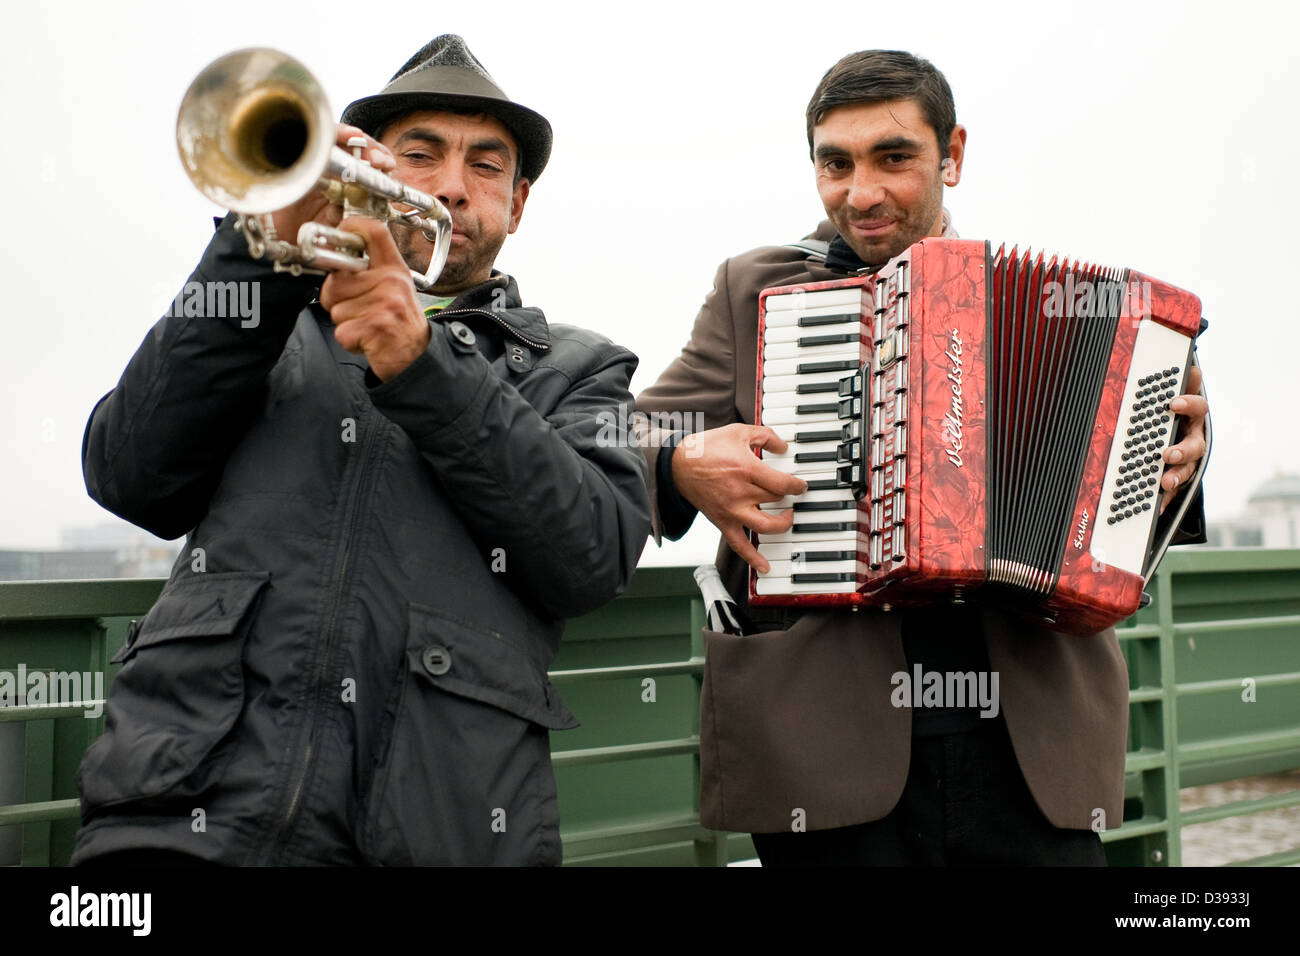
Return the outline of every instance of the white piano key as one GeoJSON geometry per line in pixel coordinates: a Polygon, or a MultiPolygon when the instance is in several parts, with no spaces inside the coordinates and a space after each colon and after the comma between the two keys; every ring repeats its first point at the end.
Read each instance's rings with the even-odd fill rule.
{"type": "Polygon", "coordinates": [[[758,572],[759,579],[789,577],[796,574],[839,573],[858,573],[866,570],[866,564],[855,559],[839,561],[806,561],[774,560],[768,558],[770,568],[768,572],[758,572]]]}
{"type": "Polygon", "coordinates": [[[799,498],[795,503],[763,502],[759,507],[766,514],[783,514],[795,507],[793,513],[796,521],[840,521],[857,520],[858,504],[850,493],[846,499],[834,499],[817,502],[810,502],[799,498]],[[795,505],[806,504],[816,504],[820,507],[833,510],[799,510],[795,505]]]}
{"type": "Polygon", "coordinates": [[[789,443],[794,440],[794,435],[801,431],[807,431],[802,426],[796,423],[789,423],[785,424],[769,425],[776,434],[789,443]]]}
{"type": "Polygon", "coordinates": [[[856,341],[849,343],[840,342],[816,345],[802,345],[796,342],[788,342],[770,343],[765,346],[763,354],[765,365],[779,359],[801,358],[807,361],[820,361],[846,354],[850,357],[856,358],[866,354],[861,343],[856,341]]]}
{"type": "Polygon", "coordinates": [[[765,348],[775,343],[792,342],[807,337],[824,334],[838,334],[859,330],[863,332],[868,339],[872,336],[871,327],[863,324],[860,317],[847,313],[843,321],[813,326],[802,326],[795,324],[765,326],[764,333],[765,348]]]}
{"type": "Polygon", "coordinates": [[[807,541],[799,543],[766,543],[760,548],[760,552],[769,562],[778,561],[790,561],[795,554],[804,554],[809,552],[826,553],[848,553],[866,555],[866,538],[864,534],[860,540],[855,536],[850,537],[847,544],[843,541],[807,541]]]}
{"type": "MultiPolygon", "coordinates": [[[[790,401],[803,401],[810,400],[815,396],[828,396],[828,400],[832,398],[838,398],[837,390],[813,393],[811,392],[799,393],[795,390],[801,385],[833,383],[837,385],[842,378],[853,374],[853,370],[829,372],[781,375],[764,375],[763,384],[764,399],[766,404],[769,396],[787,395],[795,397],[790,401]]],[[[787,400],[773,398],[774,402],[787,400]]]]}
{"type": "MultiPolygon", "coordinates": [[[[842,424],[837,411],[817,412],[813,413],[797,411],[804,403],[799,406],[790,406],[765,410],[762,423],[769,426],[784,424],[792,424],[809,425],[821,423],[832,424],[842,424]]],[[[805,404],[820,404],[809,401],[805,404]]]]}
{"type": "MultiPolygon", "coordinates": [[[[799,496],[787,496],[776,502],[764,502],[759,505],[760,509],[766,511],[782,511],[792,508],[795,503],[812,502],[828,502],[835,501],[851,503],[856,507],[856,502],[851,488],[811,491],[799,496]]],[[[801,479],[806,477],[802,474],[797,474],[801,479]]],[[[834,514],[838,512],[821,512],[827,514],[834,514]]],[[[853,509],[844,509],[846,512],[853,509]]]]}
{"type": "Polygon", "coordinates": [[[850,349],[842,347],[834,349],[817,349],[816,354],[804,357],[778,358],[764,362],[764,377],[782,375],[800,375],[821,374],[826,371],[838,371],[842,375],[850,375],[859,364],[861,353],[856,346],[850,349]],[[845,361],[853,363],[853,367],[843,370],[823,370],[815,371],[807,369],[800,371],[800,365],[832,361],[845,361]]]}
{"type": "Polygon", "coordinates": [[[803,462],[797,463],[791,458],[769,458],[764,451],[763,464],[776,470],[803,478],[805,477],[803,472],[810,468],[822,468],[836,463],[832,462],[803,462]]]}
{"type": "Polygon", "coordinates": [[[826,309],[832,310],[846,306],[861,308],[865,300],[864,289],[861,285],[847,288],[808,291],[770,295],[765,299],[765,309],[767,313],[777,312],[800,311],[804,312],[826,309]]]}
{"type": "MultiPolygon", "coordinates": [[[[786,453],[776,453],[766,448],[763,453],[764,460],[771,459],[795,459],[796,455],[811,453],[836,452],[840,443],[838,439],[829,441],[789,443],[786,453]]],[[[809,467],[824,468],[835,463],[834,461],[825,462],[808,463],[809,467]]]]}
{"type": "MultiPolygon", "coordinates": [[[[827,479],[836,479],[835,463],[808,463],[804,468],[796,472],[791,472],[811,484],[816,481],[827,479]]],[[[817,492],[830,492],[849,491],[850,489],[831,488],[827,489],[816,489],[817,492]]],[[[804,494],[813,494],[813,490],[804,494]]]]}
{"type": "Polygon", "coordinates": [[[827,523],[823,520],[816,522],[800,517],[795,521],[795,527],[787,531],[769,534],[758,532],[759,550],[761,554],[766,544],[796,544],[809,550],[851,549],[857,546],[858,534],[858,522],[849,519],[855,526],[850,529],[841,529],[834,531],[798,531],[794,529],[802,525],[827,523]]]}

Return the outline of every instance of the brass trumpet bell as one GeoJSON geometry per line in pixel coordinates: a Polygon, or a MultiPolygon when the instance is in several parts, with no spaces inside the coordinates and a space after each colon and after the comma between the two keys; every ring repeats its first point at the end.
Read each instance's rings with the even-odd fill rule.
{"type": "Polygon", "coordinates": [[[335,140],[335,128],[326,97],[312,74],[296,60],[278,51],[263,47],[235,51],[214,61],[195,78],[183,100],[177,122],[177,140],[182,163],[197,188],[216,203],[235,212],[256,215],[286,207],[312,190],[326,169],[335,140]]]}
{"type": "Polygon", "coordinates": [[[276,237],[270,213],[290,205],[318,188],[347,215],[363,215],[419,231],[433,244],[425,273],[412,272],[412,280],[419,291],[431,291],[451,249],[452,223],[448,210],[436,199],[372,168],[361,156],[365,138],[349,138],[352,155],[336,145],[337,131],[326,97],[312,74],[292,57],[270,48],[251,48],[227,54],[206,67],[192,83],[183,100],[177,122],[177,142],[182,162],[194,186],[216,203],[239,214],[237,225],[248,240],[250,255],[269,258],[278,272],[361,271],[369,266],[364,242],[358,235],[313,221],[301,224],[296,245],[276,237]]]}

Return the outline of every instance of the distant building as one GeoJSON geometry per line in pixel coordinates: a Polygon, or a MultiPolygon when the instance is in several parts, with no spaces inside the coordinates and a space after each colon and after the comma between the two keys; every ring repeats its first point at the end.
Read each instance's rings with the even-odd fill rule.
{"type": "Polygon", "coordinates": [[[1213,546],[1236,547],[1300,548],[1300,475],[1277,474],[1259,486],[1247,501],[1247,510],[1231,520],[1207,523],[1207,543],[1213,546]]]}
{"type": "Polygon", "coordinates": [[[36,551],[0,550],[0,580],[30,580],[93,579],[117,577],[117,552],[104,550],[66,551],[36,551]]]}
{"type": "Polygon", "coordinates": [[[63,529],[60,534],[61,550],[0,550],[0,581],[94,579],[133,577],[168,577],[180,547],[180,542],[167,542],[122,521],[87,527],[63,529]]]}
{"type": "Polygon", "coordinates": [[[166,547],[175,552],[177,544],[168,542],[124,521],[107,521],[96,525],[67,527],[59,531],[60,548],[64,550],[124,550],[143,547],[166,547]]]}

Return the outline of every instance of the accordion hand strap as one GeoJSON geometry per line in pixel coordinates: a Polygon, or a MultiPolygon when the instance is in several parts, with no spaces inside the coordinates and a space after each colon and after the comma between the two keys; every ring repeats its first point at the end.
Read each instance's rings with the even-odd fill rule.
{"type": "Polygon", "coordinates": [[[810,257],[823,262],[825,261],[829,248],[829,243],[823,240],[811,239],[804,239],[798,241],[786,244],[788,248],[792,248],[801,250],[807,253],[810,257]]]}
{"type": "MultiPolygon", "coordinates": [[[[1212,442],[1212,424],[1210,414],[1207,407],[1204,423],[1206,449],[1181,496],[1182,499],[1173,518],[1169,523],[1165,531],[1155,543],[1143,569],[1143,585],[1145,589],[1182,523],[1201,483],[1209,458],[1212,442]]],[[[1191,352],[1191,361],[1194,366],[1201,367],[1194,347],[1191,352]]],[[[1203,378],[1200,389],[1201,397],[1206,397],[1203,378]]]]}

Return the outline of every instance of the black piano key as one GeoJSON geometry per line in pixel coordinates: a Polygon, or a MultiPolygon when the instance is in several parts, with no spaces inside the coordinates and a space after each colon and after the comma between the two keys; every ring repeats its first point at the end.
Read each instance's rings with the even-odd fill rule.
{"type": "Polygon", "coordinates": [[[861,321],[859,312],[817,316],[804,316],[799,319],[797,325],[801,327],[811,327],[861,321]]]}
{"type": "Polygon", "coordinates": [[[858,368],[858,362],[852,358],[842,360],[804,363],[797,366],[796,374],[812,374],[839,371],[850,371],[858,368]]]}
{"type": "Polygon", "coordinates": [[[839,551],[809,551],[803,552],[795,551],[791,553],[791,560],[807,562],[857,560],[857,551],[841,550],[839,551]]]}
{"type": "Polygon", "coordinates": [[[833,402],[831,403],[809,404],[800,405],[796,406],[796,414],[809,414],[838,413],[839,409],[839,402],[833,402]]]}
{"type": "Polygon", "coordinates": [[[852,333],[830,334],[800,337],[797,341],[798,347],[814,347],[833,344],[841,344],[854,342],[859,339],[859,333],[852,333]]]}
{"type": "Polygon", "coordinates": [[[792,528],[793,533],[800,534],[848,531],[857,531],[857,521],[847,522],[795,523],[792,528]]]}
{"type": "Polygon", "coordinates": [[[792,583],[849,583],[856,582],[856,572],[848,572],[831,573],[826,572],[819,572],[815,573],[798,573],[791,576],[792,583]]]}
{"type": "Polygon", "coordinates": [[[835,501],[795,502],[792,509],[797,512],[832,511],[852,509],[856,509],[856,502],[851,500],[835,501]]]}
{"type": "Polygon", "coordinates": [[[795,442],[839,441],[842,439],[842,429],[835,429],[827,431],[811,431],[797,432],[794,437],[795,442]]]}
{"type": "Polygon", "coordinates": [[[833,450],[818,452],[808,452],[796,453],[795,458],[795,463],[829,462],[833,462],[837,461],[837,452],[833,450]]]}
{"type": "Polygon", "coordinates": [[[804,394],[834,392],[838,394],[839,381],[831,381],[830,382],[810,383],[802,383],[797,385],[795,389],[795,394],[804,394]]]}
{"type": "Polygon", "coordinates": [[[807,480],[807,486],[809,491],[820,490],[836,490],[842,487],[837,478],[825,478],[819,479],[807,480]]]}

